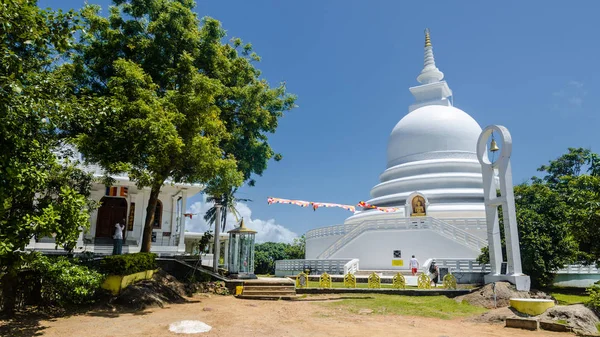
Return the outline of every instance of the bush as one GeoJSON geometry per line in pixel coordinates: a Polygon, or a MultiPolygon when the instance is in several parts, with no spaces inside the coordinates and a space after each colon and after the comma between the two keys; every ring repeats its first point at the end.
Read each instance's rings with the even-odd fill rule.
{"type": "Polygon", "coordinates": [[[588,306],[598,314],[600,315],[600,285],[597,281],[597,283],[588,288],[587,287],[587,292],[589,295],[589,300],[587,303],[588,306]]]}
{"type": "Polygon", "coordinates": [[[75,304],[92,303],[96,296],[104,279],[103,275],[93,270],[75,263],[77,261],[71,261],[65,257],[51,258],[41,255],[31,262],[31,269],[39,278],[41,287],[39,297],[42,302],[50,304],[57,304],[61,306],[69,304],[75,304]]]}
{"type": "Polygon", "coordinates": [[[156,260],[156,254],[152,253],[136,253],[134,254],[116,255],[108,256],[101,260],[100,265],[100,270],[104,273],[111,275],[127,275],[149,270],[153,270],[157,268],[156,260]]]}

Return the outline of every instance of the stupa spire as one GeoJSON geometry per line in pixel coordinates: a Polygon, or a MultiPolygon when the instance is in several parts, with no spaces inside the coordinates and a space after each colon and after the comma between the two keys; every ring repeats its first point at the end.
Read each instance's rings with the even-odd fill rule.
{"type": "Polygon", "coordinates": [[[429,29],[426,29],[425,32],[424,61],[424,67],[420,74],[417,78],[418,82],[422,84],[426,84],[438,82],[442,80],[445,75],[436,67],[433,52],[429,29]]]}

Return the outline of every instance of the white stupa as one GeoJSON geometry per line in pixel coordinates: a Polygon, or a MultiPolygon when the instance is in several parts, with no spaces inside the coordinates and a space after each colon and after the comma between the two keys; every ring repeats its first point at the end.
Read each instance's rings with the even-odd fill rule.
{"type": "Polygon", "coordinates": [[[452,91],[444,80],[444,74],[436,67],[429,32],[426,30],[424,67],[417,79],[420,85],[409,88],[416,101],[408,109],[409,113],[396,124],[389,137],[387,151],[387,168],[380,176],[380,183],[371,189],[371,199],[365,202],[375,206],[399,208],[396,212],[384,212],[374,209],[357,212],[341,225],[307,231],[306,259],[360,258],[361,269],[382,269],[407,268],[399,259],[408,261],[409,255],[415,255],[422,260],[432,257],[470,258],[478,256],[481,247],[486,246],[485,212],[481,166],[476,156],[477,141],[482,130],[479,124],[467,113],[453,106],[451,101],[452,91]]]}

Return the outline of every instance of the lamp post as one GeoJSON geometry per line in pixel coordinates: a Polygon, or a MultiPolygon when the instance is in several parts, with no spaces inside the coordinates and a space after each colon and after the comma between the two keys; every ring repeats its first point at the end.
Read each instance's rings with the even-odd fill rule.
{"type": "Polygon", "coordinates": [[[218,273],[219,262],[220,256],[220,232],[221,210],[221,205],[219,202],[215,202],[215,230],[213,250],[213,272],[218,273]]]}

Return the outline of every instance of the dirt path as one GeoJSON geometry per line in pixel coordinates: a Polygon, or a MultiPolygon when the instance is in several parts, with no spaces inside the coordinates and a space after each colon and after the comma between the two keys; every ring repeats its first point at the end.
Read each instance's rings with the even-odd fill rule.
{"type": "Polygon", "coordinates": [[[243,300],[228,296],[211,296],[210,298],[196,297],[201,302],[173,305],[163,308],[153,308],[140,313],[131,314],[115,313],[91,313],[48,321],[40,321],[37,326],[23,327],[21,333],[15,331],[14,336],[36,336],[59,337],[78,336],[95,337],[124,336],[190,336],[168,332],[168,324],[182,320],[199,320],[213,327],[212,331],[197,336],[346,336],[409,336],[413,337],[470,336],[478,337],[491,336],[505,337],[518,336],[569,336],[569,334],[540,331],[536,332],[504,328],[502,324],[475,323],[468,319],[443,320],[430,318],[397,316],[393,315],[364,315],[354,314],[342,309],[328,309],[314,302],[266,301],[243,300]]]}

